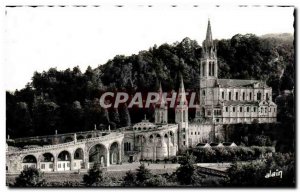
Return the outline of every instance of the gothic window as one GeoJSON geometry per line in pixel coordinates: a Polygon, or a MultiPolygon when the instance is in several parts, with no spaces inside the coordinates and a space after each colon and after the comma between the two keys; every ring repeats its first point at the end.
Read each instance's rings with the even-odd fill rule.
{"type": "Polygon", "coordinates": [[[208,116],[212,115],[211,114],[211,110],[208,110],[207,113],[208,116]]]}
{"type": "Polygon", "coordinates": [[[216,75],[215,74],[215,67],[213,66],[215,66],[213,61],[212,64],[212,76],[216,75]]]}
{"type": "Polygon", "coordinates": [[[261,100],[261,93],[259,91],[257,94],[257,100],[261,100]]]}
{"type": "Polygon", "coordinates": [[[250,92],[249,99],[252,100],[252,92],[250,92]]]}
{"type": "Polygon", "coordinates": [[[224,95],[225,97],[224,92],[224,91],[222,91],[222,99],[224,99],[224,95]]]}
{"type": "Polygon", "coordinates": [[[266,94],[266,98],[267,102],[269,100],[269,96],[267,92],[266,94]]]}
{"type": "Polygon", "coordinates": [[[203,62],[202,65],[202,76],[205,76],[205,62],[203,62]]]}
{"type": "Polygon", "coordinates": [[[236,100],[238,100],[238,92],[236,92],[236,100]]]}
{"type": "Polygon", "coordinates": [[[229,100],[231,100],[231,92],[229,92],[229,100]]]}
{"type": "Polygon", "coordinates": [[[211,76],[212,71],[211,68],[212,70],[212,65],[210,61],[209,63],[209,76],[211,76]]]}
{"type": "Polygon", "coordinates": [[[245,92],[243,92],[243,100],[245,100],[245,92]]]}

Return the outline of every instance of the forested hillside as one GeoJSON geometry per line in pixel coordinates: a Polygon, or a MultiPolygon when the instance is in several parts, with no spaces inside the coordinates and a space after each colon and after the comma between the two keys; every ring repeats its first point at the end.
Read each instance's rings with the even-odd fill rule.
{"type": "MultiPolygon", "coordinates": [[[[129,56],[117,55],[112,59],[94,69],[90,67],[83,72],[77,67],[60,71],[54,68],[41,73],[35,72],[31,80],[24,89],[13,92],[6,92],[6,122],[7,132],[12,138],[39,135],[54,134],[56,129],[59,133],[89,130],[94,129],[95,123],[99,129],[106,128],[109,123],[113,129],[131,124],[140,120],[146,112],[151,119],[151,111],[143,111],[130,116],[131,111],[125,106],[112,110],[101,109],[98,101],[104,90],[126,90],[131,92],[143,90],[157,90],[160,80],[164,91],[177,89],[179,84],[179,73],[183,75],[186,89],[195,90],[199,87],[199,63],[201,55],[201,46],[194,40],[186,38],[179,42],[172,44],[155,45],[148,50],[129,56]]],[[[259,37],[252,34],[241,35],[237,34],[230,39],[216,40],[219,68],[219,78],[260,79],[267,81],[267,84],[273,88],[273,100],[283,90],[292,90],[294,86],[295,76],[293,35],[288,38],[274,35],[259,37]]],[[[287,107],[287,100],[281,100],[280,113],[285,114],[286,110],[294,119],[294,111],[287,107]]],[[[293,106],[294,99],[289,105],[293,106]]]]}

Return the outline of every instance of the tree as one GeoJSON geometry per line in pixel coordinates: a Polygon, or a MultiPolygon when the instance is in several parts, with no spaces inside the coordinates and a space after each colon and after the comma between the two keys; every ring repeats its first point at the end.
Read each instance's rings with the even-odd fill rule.
{"type": "Polygon", "coordinates": [[[20,174],[16,179],[16,181],[14,185],[16,187],[41,187],[45,186],[45,183],[44,174],[35,168],[30,167],[30,168],[23,170],[20,174]]]}
{"type": "Polygon", "coordinates": [[[150,170],[146,168],[144,164],[141,164],[137,170],[136,177],[136,179],[137,185],[142,186],[146,185],[145,184],[144,182],[152,177],[153,177],[153,176],[150,171],[150,170]]]}
{"type": "Polygon", "coordinates": [[[126,104],[124,104],[124,105],[120,107],[119,113],[120,117],[120,125],[123,126],[127,126],[131,125],[131,120],[128,108],[126,104]]]}
{"type": "Polygon", "coordinates": [[[135,173],[134,173],[131,171],[127,171],[125,177],[124,176],[122,185],[127,187],[131,187],[136,186],[136,177],[135,173]]]}
{"type": "Polygon", "coordinates": [[[89,169],[88,173],[84,175],[83,179],[84,185],[88,187],[101,186],[108,186],[112,183],[111,182],[108,177],[106,177],[103,171],[104,170],[100,168],[100,164],[95,163],[93,167],[94,168],[89,169]]]}
{"type": "Polygon", "coordinates": [[[180,166],[176,171],[177,179],[179,183],[184,185],[188,185],[192,183],[192,177],[194,173],[195,169],[194,165],[196,157],[187,153],[180,161],[180,166]]]}
{"type": "Polygon", "coordinates": [[[164,176],[158,175],[154,175],[154,176],[148,179],[144,182],[145,184],[145,186],[150,187],[160,187],[165,186],[167,185],[167,181],[166,178],[162,177],[164,176]]]}

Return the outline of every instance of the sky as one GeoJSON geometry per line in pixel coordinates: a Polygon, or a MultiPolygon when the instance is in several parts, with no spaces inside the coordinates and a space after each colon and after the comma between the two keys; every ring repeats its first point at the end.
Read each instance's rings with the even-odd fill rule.
{"type": "Polygon", "coordinates": [[[151,7],[134,5],[121,7],[111,6],[89,7],[41,7],[33,8],[29,7],[7,8],[4,20],[4,88],[11,91],[24,88],[31,79],[35,71],[41,72],[53,67],[62,70],[79,66],[83,73],[89,65],[93,68],[105,63],[116,55],[127,55],[136,54],[142,50],[147,50],[155,44],[172,43],[179,41],[186,37],[197,40],[200,45],[205,37],[208,18],[211,20],[213,39],[229,38],[238,33],[242,34],[251,33],[258,35],[270,33],[294,33],[293,24],[294,20],[293,15],[294,8],[270,7],[242,7],[232,6],[222,7],[211,6],[203,7],[183,6],[172,7],[168,5],[155,6],[151,7]]]}

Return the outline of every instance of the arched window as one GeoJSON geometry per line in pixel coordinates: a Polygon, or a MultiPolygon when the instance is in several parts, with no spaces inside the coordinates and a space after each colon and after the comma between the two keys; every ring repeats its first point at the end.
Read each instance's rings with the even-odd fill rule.
{"type": "Polygon", "coordinates": [[[229,100],[231,100],[231,92],[229,92],[229,100]]]}
{"type": "Polygon", "coordinates": [[[257,94],[257,100],[261,100],[261,93],[259,91],[257,94]]]}
{"type": "Polygon", "coordinates": [[[216,63],[212,62],[212,76],[216,75],[215,74],[215,64],[216,63]]]}
{"type": "Polygon", "coordinates": [[[249,100],[252,100],[252,92],[250,92],[249,96],[249,100]]]}
{"type": "Polygon", "coordinates": [[[238,100],[238,92],[236,92],[236,100],[238,100]]]}
{"type": "Polygon", "coordinates": [[[243,97],[242,95],[244,101],[245,99],[245,92],[243,92],[243,97]]]}
{"type": "Polygon", "coordinates": [[[202,65],[202,76],[205,76],[205,62],[203,62],[202,65]]]}

